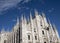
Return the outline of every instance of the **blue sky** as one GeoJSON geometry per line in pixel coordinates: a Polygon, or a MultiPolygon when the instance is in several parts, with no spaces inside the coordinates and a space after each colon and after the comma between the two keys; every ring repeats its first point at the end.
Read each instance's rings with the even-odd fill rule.
{"type": "Polygon", "coordinates": [[[29,13],[32,12],[32,16],[34,16],[34,9],[36,9],[39,13],[44,12],[46,16],[46,17],[50,19],[51,23],[54,23],[56,26],[59,34],[60,36],[60,0],[0,0],[0,32],[2,28],[5,28],[5,30],[11,30],[11,29],[16,23],[16,19],[17,17],[21,17],[21,16],[23,13],[26,17],[27,19],[29,17],[29,13]]]}

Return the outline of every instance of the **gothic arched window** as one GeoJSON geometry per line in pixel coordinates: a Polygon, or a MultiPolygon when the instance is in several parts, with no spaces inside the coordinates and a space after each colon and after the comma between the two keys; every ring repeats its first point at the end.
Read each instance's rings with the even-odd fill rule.
{"type": "Polygon", "coordinates": [[[28,40],[30,40],[30,35],[28,35],[28,40]]]}

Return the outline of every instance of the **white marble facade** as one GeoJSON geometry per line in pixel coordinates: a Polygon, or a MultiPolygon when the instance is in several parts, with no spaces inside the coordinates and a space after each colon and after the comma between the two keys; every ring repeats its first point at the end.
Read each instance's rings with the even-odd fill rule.
{"type": "Polygon", "coordinates": [[[15,26],[13,28],[11,32],[1,32],[0,35],[0,43],[56,43],[60,43],[59,40],[60,42],[60,39],[58,33],[58,32],[55,25],[54,24],[52,25],[49,20],[50,19],[47,20],[44,13],[42,13],[42,17],[38,12],[38,11],[35,10],[35,15],[34,19],[31,15],[33,14],[30,13],[30,19],[26,20],[25,16],[22,16],[20,21],[18,17],[17,20],[17,22],[15,26]],[[47,23],[47,21],[48,21],[48,22],[47,23]]]}

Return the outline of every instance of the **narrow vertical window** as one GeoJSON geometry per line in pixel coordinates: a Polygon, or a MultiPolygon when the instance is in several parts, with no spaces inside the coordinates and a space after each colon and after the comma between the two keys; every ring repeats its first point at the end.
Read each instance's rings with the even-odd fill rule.
{"type": "Polygon", "coordinates": [[[44,34],[44,31],[42,31],[42,34],[44,34]]]}
{"type": "Polygon", "coordinates": [[[35,40],[37,40],[37,36],[35,36],[35,40]]]}
{"type": "Polygon", "coordinates": [[[30,35],[28,35],[28,40],[30,40],[30,35]]]}

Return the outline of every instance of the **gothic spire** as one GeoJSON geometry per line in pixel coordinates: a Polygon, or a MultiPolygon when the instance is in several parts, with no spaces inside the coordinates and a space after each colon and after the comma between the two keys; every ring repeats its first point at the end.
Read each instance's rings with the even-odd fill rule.
{"type": "Polygon", "coordinates": [[[51,26],[53,25],[51,23],[48,17],[48,25],[51,26]]]}
{"type": "Polygon", "coordinates": [[[38,12],[35,8],[35,16],[39,15],[38,14],[38,12]]]}
{"type": "Polygon", "coordinates": [[[23,16],[24,22],[24,23],[28,23],[27,22],[25,15],[23,16]]]}
{"type": "Polygon", "coordinates": [[[30,19],[29,21],[29,17],[27,20],[27,23],[29,23],[30,19]]]}
{"type": "Polygon", "coordinates": [[[30,19],[32,19],[32,15],[30,11],[30,19]]]}
{"type": "Polygon", "coordinates": [[[56,33],[56,27],[54,23],[53,25],[53,29],[56,33]]]}
{"type": "Polygon", "coordinates": [[[5,31],[4,27],[3,26],[1,33],[4,33],[5,31]]]}
{"type": "Polygon", "coordinates": [[[19,24],[19,18],[17,16],[17,24],[19,24]]]}
{"type": "Polygon", "coordinates": [[[44,13],[42,11],[42,17],[46,17],[44,13]]]}
{"type": "Polygon", "coordinates": [[[56,28],[55,24],[53,24],[53,29],[57,37],[58,39],[59,37],[58,32],[56,28]]]}
{"type": "Polygon", "coordinates": [[[44,26],[47,27],[48,27],[47,19],[46,18],[44,13],[42,13],[42,17],[44,22],[44,26]]]}
{"type": "Polygon", "coordinates": [[[23,21],[23,17],[24,18],[22,13],[21,20],[22,21],[23,21]]]}

